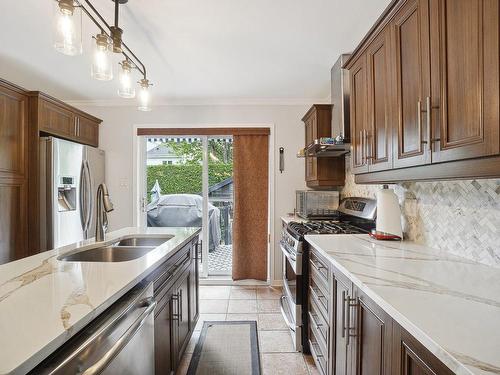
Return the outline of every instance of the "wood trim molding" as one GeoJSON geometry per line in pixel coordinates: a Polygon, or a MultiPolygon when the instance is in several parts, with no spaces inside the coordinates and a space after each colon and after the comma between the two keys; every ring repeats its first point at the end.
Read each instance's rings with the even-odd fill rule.
{"type": "Polygon", "coordinates": [[[137,128],[137,136],[184,136],[189,135],[193,136],[216,135],[270,135],[270,128],[266,127],[239,128],[235,127],[227,128],[219,128],[215,127],[211,128],[207,127],[208,128],[137,128]]]}
{"type": "Polygon", "coordinates": [[[460,179],[500,178],[500,155],[493,157],[489,157],[456,161],[431,164],[420,166],[397,169],[361,174],[355,176],[355,182],[358,184],[370,184],[393,183],[408,181],[428,181],[460,179]]]}

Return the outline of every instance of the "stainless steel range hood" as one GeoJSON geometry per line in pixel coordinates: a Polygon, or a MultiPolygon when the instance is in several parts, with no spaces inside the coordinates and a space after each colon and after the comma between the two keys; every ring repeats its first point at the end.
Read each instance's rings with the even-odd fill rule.
{"type": "Polygon", "coordinates": [[[350,54],[342,54],[333,66],[331,70],[331,100],[333,105],[332,112],[332,132],[331,138],[323,138],[317,139],[300,153],[299,156],[323,157],[337,157],[342,156],[350,152],[350,93],[349,74],[348,70],[341,68],[345,61],[349,58],[350,54]]]}

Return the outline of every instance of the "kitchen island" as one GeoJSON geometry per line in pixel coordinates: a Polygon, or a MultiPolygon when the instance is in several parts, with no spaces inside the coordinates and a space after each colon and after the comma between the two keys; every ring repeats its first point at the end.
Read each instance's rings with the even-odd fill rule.
{"type": "Polygon", "coordinates": [[[196,241],[201,228],[126,228],[107,234],[104,244],[112,244],[129,237],[164,237],[166,241],[141,257],[133,260],[118,262],[83,262],[58,260],[61,256],[94,247],[98,245],[93,239],[87,240],[9,263],[0,266],[0,374],[25,374],[46,358],[141,281],[148,277],[180,250],[196,241]]]}
{"type": "Polygon", "coordinates": [[[407,242],[376,241],[365,235],[309,235],[304,238],[312,247],[312,252],[329,264],[330,293],[338,302],[332,313],[341,315],[347,311],[345,320],[339,319],[342,326],[347,319],[347,332],[352,339],[347,341],[347,345],[338,345],[345,342],[345,336],[336,323],[332,322],[332,346],[337,345],[336,354],[348,358],[352,352],[353,366],[362,366],[368,358],[374,367],[376,361],[384,371],[401,374],[414,373],[419,368],[422,373],[451,374],[500,374],[500,270],[487,266],[438,250],[407,242]],[[363,346],[370,344],[371,353],[363,346]],[[340,305],[346,305],[346,310],[341,309],[340,305]],[[344,303],[340,295],[346,296],[344,303]]]}

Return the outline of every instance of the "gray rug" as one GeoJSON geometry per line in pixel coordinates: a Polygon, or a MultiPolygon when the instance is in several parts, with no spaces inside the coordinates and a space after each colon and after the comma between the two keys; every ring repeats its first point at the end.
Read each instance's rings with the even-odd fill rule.
{"type": "Polygon", "coordinates": [[[194,351],[187,374],[190,375],[260,375],[260,363],[257,330],[257,323],[254,321],[205,321],[197,344],[194,351]]]}

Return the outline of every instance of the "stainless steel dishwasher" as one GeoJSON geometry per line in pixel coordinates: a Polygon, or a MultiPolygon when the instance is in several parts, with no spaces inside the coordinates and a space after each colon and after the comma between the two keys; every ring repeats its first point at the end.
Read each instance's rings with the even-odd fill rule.
{"type": "Polygon", "coordinates": [[[141,283],[120,299],[91,323],[33,370],[30,374],[75,374],[90,375],[95,374],[118,375],[153,375],[155,371],[154,354],[154,310],[156,303],[153,298],[153,288],[152,283],[146,284],[141,283]]]}

